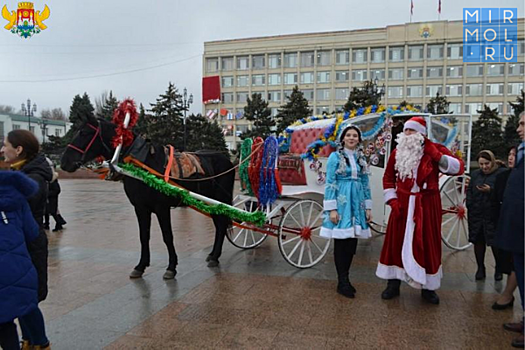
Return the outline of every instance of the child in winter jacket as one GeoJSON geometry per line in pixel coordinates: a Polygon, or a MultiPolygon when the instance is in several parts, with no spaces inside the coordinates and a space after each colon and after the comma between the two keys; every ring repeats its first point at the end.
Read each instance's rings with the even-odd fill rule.
{"type": "Polygon", "coordinates": [[[25,315],[38,308],[38,285],[37,274],[25,245],[39,236],[39,229],[26,199],[37,192],[38,186],[36,182],[20,172],[0,171],[0,348],[9,349],[19,349],[19,341],[14,319],[25,315]]]}

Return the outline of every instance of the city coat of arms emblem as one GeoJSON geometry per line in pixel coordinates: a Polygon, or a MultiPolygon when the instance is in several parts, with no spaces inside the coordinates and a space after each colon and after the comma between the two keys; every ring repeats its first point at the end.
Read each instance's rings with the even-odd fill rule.
{"type": "Polygon", "coordinates": [[[28,38],[35,34],[37,34],[48,27],[43,22],[49,17],[50,13],[49,7],[46,4],[43,11],[35,11],[33,3],[29,2],[19,2],[17,11],[9,11],[6,5],[3,6],[2,11],[2,17],[9,22],[3,27],[12,33],[24,38],[28,38]]]}

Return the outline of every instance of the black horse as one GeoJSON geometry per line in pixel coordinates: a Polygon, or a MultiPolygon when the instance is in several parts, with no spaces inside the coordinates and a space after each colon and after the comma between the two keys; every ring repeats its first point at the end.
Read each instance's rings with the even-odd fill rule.
{"type": "MultiPolygon", "coordinates": [[[[169,255],[168,266],[163,278],[168,279],[174,278],[178,261],[173,241],[173,235],[171,226],[170,209],[181,204],[179,198],[167,196],[153,189],[142,182],[130,177],[124,177],[123,181],[125,193],[134,207],[139,226],[141,247],[141,255],[139,263],[130,274],[130,278],[140,278],[150,263],[150,255],[149,242],[150,236],[151,214],[156,214],[169,255]]],[[[114,153],[111,141],[115,134],[116,125],[101,119],[97,120],[92,114],[84,118],[82,126],[70,145],[66,149],[61,158],[61,169],[72,173],[84,164],[100,156],[110,160],[114,153]]],[[[233,166],[228,157],[224,154],[212,151],[200,151],[195,153],[199,159],[205,174],[201,175],[194,175],[190,178],[201,178],[226,173],[212,179],[200,181],[190,181],[178,180],[178,184],[191,191],[227,204],[232,204],[235,171],[229,171],[233,166]]],[[[136,135],[134,145],[123,149],[121,154],[125,157],[137,143],[142,143],[143,163],[160,173],[164,174],[166,159],[166,154],[163,146],[154,145],[136,135]]],[[[211,215],[216,229],[214,247],[206,259],[210,268],[218,265],[226,232],[231,220],[228,217],[217,215],[211,215]]]]}

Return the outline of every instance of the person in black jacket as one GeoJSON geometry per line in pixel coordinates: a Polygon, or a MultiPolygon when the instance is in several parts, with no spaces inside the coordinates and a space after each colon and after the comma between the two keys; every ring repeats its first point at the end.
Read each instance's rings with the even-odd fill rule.
{"type": "Polygon", "coordinates": [[[52,216],[55,221],[55,228],[51,231],[56,232],[62,230],[66,222],[63,218],[59,212],[58,207],[58,198],[61,191],[60,185],[58,181],[58,174],[55,169],[53,162],[49,158],[45,158],[52,169],[53,175],[51,182],[49,184],[49,188],[47,201],[44,219],[44,229],[49,231],[50,225],[50,216],[52,216]]]}
{"type": "MultiPolygon", "coordinates": [[[[8,133],[1,151],[6,162],[10,165],[13,170],[18,170],[26,174],[38,184],[38,191],[31,197],[28,200],[33,216],[39,227],[39,234],[37,238],[28,244],[28,249],[33,263],[37,271],[38,279],[38,298],[39,302],[46,299],[48,291],[47,278],[48,241],[43,226],[43,218],[47,200],[48,188],[48,182],[52,180],[52,171],[44,156],[39,153],[40,149],[40,145],[34,134],[29,131],[18,129],[8,133]]],[[[49,344],[45,333],[33,328],[35,324],[43,323],[43,316],[39,309],[35,309],[34,311],[20,318],[19,321],[22,331],[22,338],[32,346],[38,346],[42,348],[49,344]]]]}
{"type": "MultiPolygon", "coordinates": [[[[497,256],[497,248],[494,247],[495,227],[491,218],[491,206],[490,201],[491,193],[494,187],[495,180],[497,175],[504,170],[498,167],[496,160],[492,152],[488,150],[483,150],[478,154],[477,158],[480,168],[472,172],[471,179],[467,190],[466,201],[468,212],[468,219],[469,241],[474,243],[475,256],[478,268],[475,277],[476,280],[484,280],[486,275],[484,261],[486,249],[487,245],[491,246],[495,260],[498,261],[497,256]]],[[[498,270],[496,265],[496,271],[494,277],[496,281],[502,280],[502,273],[498,270]]]]}
{"type": "MultiPolygon", "coordinates": [[[[516,277],[511,253],[503,249],[498,249],[498,260],[496,263],[500,272],[508,275],[506,285],[504,290],[491,307],[495,310],[502,310],[513,307],[514,301],[514,292],[517,287],[516,277]]],[[[497,227],[504,193],[509,176],[515,165],[517,148],[514,146],[509,149],[507,163],[509,168],[497,175],[495,183],[491,196],[492,220],[495,228],[497,227]]]]}
{"type": "MultiPolygon", "coordinates": [[[[512,253],[513,257],[514,267],[518,285],[522,307],[524,307],[524,226],[525,196],[524,191],[525,169],[524,165],[525,139],[525,112],[521,113],[517,131],[522,141],[518,148],[515,168],[511,170],[504,193],[497,229],[497,245],[503,249],[512,253]]],[[[504,324],[503,327],[507,330],[520,333],[520,336],[512,341],[512,346],[524,348],[524,323],[522,318],[521,322],[504,324]]]]}

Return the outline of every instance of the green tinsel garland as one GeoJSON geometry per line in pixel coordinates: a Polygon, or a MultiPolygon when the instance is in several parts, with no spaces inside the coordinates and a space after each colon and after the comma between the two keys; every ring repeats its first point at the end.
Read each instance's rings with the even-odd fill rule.
{"type": "Polygon", "coordinates": [[[207,204],[200,200],[194,198],[190,196],[187,190],[170,185],[163,180],[152,174],[131,164],[119,164],[123,170],[140,179],[149,186],[168,196],[177,196],[181,198],[182,202],[199,210],[205,213],[213,215],[224,215],[234,220],[241,222],[248,222],[253,223],[260,227],[266,222],[266,216],[264,212],[258,211],[247,213],[223,204],[211,205],[207,204]]]}
{"type": "MultiPolygon", "coordinates": [[[[241,182],[241,189],[250,196],[254,196],[251,186],[248,173],[249,159],[240,165],[239,170],[239,174],[241,182]]],[[[240,154],[240,162],[244,161],[248,156],[248,159],[252,151],[253,140],[250,138],[246,138],[242,144],[240,154]]]]}

